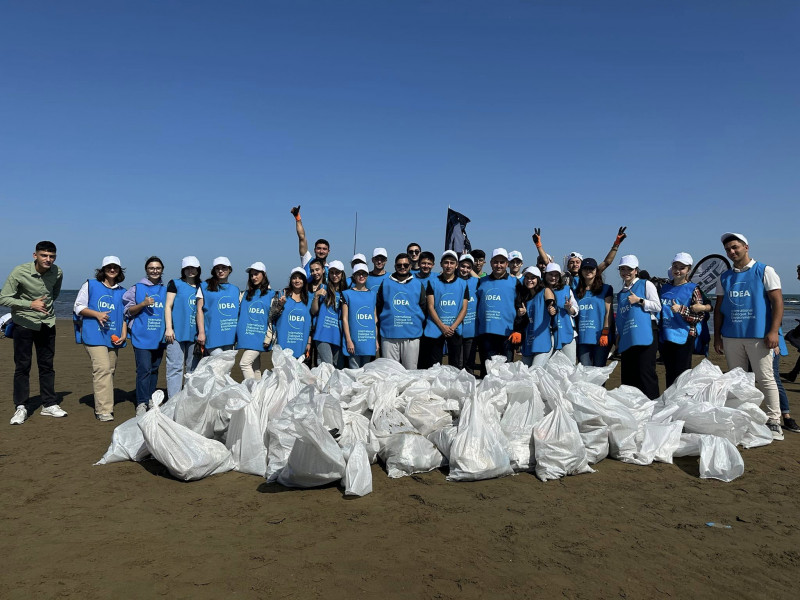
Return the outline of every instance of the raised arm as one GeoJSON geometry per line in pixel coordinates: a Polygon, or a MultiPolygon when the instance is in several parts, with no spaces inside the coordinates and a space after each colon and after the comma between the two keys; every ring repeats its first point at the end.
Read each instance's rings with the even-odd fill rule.
{"type": "Polygon", "coordinates": [[[298,249],[301,260],[308,252],[308,246],[305,232],[300,213],[300,205],[297,205],[290,210],[296,221],[296,232],[298,239],[298,249]]]}
{"type": "Polygon", "coordinates": [[[535,228],[532,238],[534,245],[536,246],[539,257],[541,257],[544,264],[547,264],[549,261],[548,255],[543,248],[541,238],[541,228],[535,228]]]}
{"type": "Polygon", "coordinates": [[[598,265],[597,272],[601,273],[613,263],[620,245],[627,236],[625,232],[626,227],[620,227],[614,242],[609,252],[606,256],[603,262],[598,265]]]}

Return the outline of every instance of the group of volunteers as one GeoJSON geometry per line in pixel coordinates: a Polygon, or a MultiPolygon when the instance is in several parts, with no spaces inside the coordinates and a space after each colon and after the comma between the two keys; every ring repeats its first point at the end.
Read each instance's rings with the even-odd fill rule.
{"type": "MultiPolygon", "coordinates": [[[[526,366],[543,366],[555,351],[584,366],[604,366],[614,345],[620,357],[622,383],[636,387],[653,400],[660,395],[656,366],[658,352],[665,366],[667,386],[691,366],[692,355],[704,334],[707,340],[709,316],[714,310],[714,348],[727,356],[728,366],[754,370],[757,387],[765,394],[768,425],[776,439],[782,439],[781,414],[787,431],[800,431],[787,409],[780,406],[773,357],[783,342],[780,327],[783,309],[780,281],[774,269],[750,258],[747,239],[739,233],[724,233],[721,241],[734,266],[719,278],[715,309],[689,277],[694,260],[686,251],[674,254],[668,280],[659,284],[641,277],[637,256],[625,254],[617,262],[621,286],[617,294],[603,276],[627,235],[622,227],[602,263],[573,251],[568,255],[564,271],[544,250],[539,229],[531,236],[537,250],[536,265],[525,268],[522,252],[496,248],[488,255],[479,249],[459,255],[450,249],[437,256],[413,243],[394,256],[393,271],[385,269],[389,256],[386,248],[374,248],[369,268],[365,254],[353,255],[348,273],[340,260],[329,260],[330,243],[320,238],[310,253],[298,205],[293,209],[302,265],[291,270],[287,284],[273,289],[264,262],[250,264],[246,290],[228,281],[234,268],[225,255],[212,260],[210,277],[202,279],[200,262],[194,255],[183,258],[179,277],[164,283],[164,263],[155,255],[144,261],[144,277],[125,290],[125,270],[118,256],[105,256],[95,274],[81,286],[74,305],[75,336],[91,359],[96,419],[113,421],[113,381],[119,349],[131,341],[136,365],[136,415],[143,415],[157,384],[159,368],[166,352],[167,396],[180,392],[185,374],[193,371],[202,356],[232,349],[243,350],[239,363],[244,378],[261,378],[261,354],[277,345],[313,366],[328,362],[336,368],[357,368],[380,356],[398,361],[408,369],[425,369],[443,361],[446,352],[449,365],[472,372],[480,354],[479,371],[485,376],[485,361],[499,355],[512,362],[518,353],[526,366]],[[482,271],[488,258],[489,273],[482,271]]],[[[0,304],[11,307],[15,326],[14,425],[26,420],[32,347],[36,346],[44,416],[66,416],[56,401],[52,363],[56,336],[53,304],[60,290],[62,275],[55,263],[56,249],[50,241],[37,244],[33,262],[16,267],[1,291],[0,304]]]]}

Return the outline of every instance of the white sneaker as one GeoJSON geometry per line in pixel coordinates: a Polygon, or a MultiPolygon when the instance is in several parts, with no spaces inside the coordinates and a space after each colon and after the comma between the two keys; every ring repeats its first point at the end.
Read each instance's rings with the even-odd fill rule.
{"type": "Polygon", "coordinates": [[[147,406],[145,403],[141,403],[136,406],[136,411],[135,413],[137,417],[143,416],[146,414],[147,410],[147,406]]]}
{"type": "Polygon", "coordinates": [[[109,422],[114,420],[114,418],[112,414],[102,413],[104,414],[97,414],[96,416],[98,421],[105,422],[109,422]]]}
{"type": "Polygon", "coordinates": [[[20,425],[24,423],[28,415],[26,408],[22,405],[16,407],[16,411],[10,421],[10,425],[20,425]]]}
{"type": "Polygon", "coordinates": [[[67,416],[67,412],[60,408],[58,404],[42,408],[40,414],[43,416],[49,416],[58,418],[67,416]]]}

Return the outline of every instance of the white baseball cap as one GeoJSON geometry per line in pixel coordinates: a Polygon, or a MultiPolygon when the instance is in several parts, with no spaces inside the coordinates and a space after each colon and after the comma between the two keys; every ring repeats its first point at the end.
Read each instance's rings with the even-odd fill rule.
{"type": "Polygon", "coordinates": [[[534,266],[530,266],[524,270],[523,275],[526,274],[530,274],[535,276],[541,279],[541,273],[540,269],[534,266]]]}
{"type": "Polygon", "coordinates": [[[445,250],[441,256],[440,260],[444,260],[445,257],[451,257],[455,260],[458,261],[458,256],[456,252],[452,250],[445,250]]]}
{"type": "Polygon", "coordinates": [[[304,279],[307,279],[307,275],[305,269],[302,267],[296,267],[292,269],[290,273],[290,277],[295,274],[299,274],[303,276],[304,279]]]}
{"type": "Polygon", "coordinates": [[[373,251],[372,257],[374,258],[380,256],[384,256],[382,257],[388,258],[388,253],[386,249],[381,247],[376,247],[373,251]]]}
{"type": "Polygon", "coordinates": [[[259,261],[258,261],[254,263],[247,269],[246,270],[248,273],[253,270],[258,271],[260,271],[266,273],[266,267],[264,263],[259,261]]]}
{"type": "Polygon", "coordinates": [[[749,245],[747,238],[743,235],[739,233],[731,232],[725,232],[721,237],[721,241],[724,245],[726,239],[733,237],[739,240],[745,244],[745,245],[749,245]]]}
{"type": "Polygon", "coordinates": [[[678,262],[685,265],[689,266],[693,265],[693,260],[692,256],[688,253],[682,252],[678,252],[674,257],[672,261],[673,263],[678,262]]]}
{"type": "Polygon", "coordinates": [[[232,264],[228,258],[224,256],[220,256],[215,258],[212,264],[212,268],[218,265],[220,265],[227,266],[232,268],[232,264]]]}
{"type": "Polygon", "coordinates": [[[491,256],[492,259],[497,256],[501,256],[507,259],[505,260],[508,260],[509,256],[507,250],[504,248],[500,247],[493,250],[491,256]]]}
{"type": "Polygon", "coordinates": [[[626,255],[621,257],[618,264],[618,267],[622,267],[624,266],[629,267],[634,269],[639,267],[639,263],[638,258],[634,255],[626,255]]]}
{"type": "Polygon", "coordinates": [[[508,256],[509,261],[516,259],[523,261],[523,256],[521,252],[514,250],[509,253],[508,256]]]}
{"type": "Polygon", "coordinates": [[[360,271],[368,274],[369,270],[366,264],[362,263],[357,263],[357,264],[353,266],[353,274],[360,271]]]}
{"type": "Polygon", "coordinates": [[[459,263],[460,262],[467,260],[474,264],[474,259],[471,254],[467,253],[464,254],[463,253],[459,259],[459,263]]]}
{"type": "Polygon", "coordinates": [[[568,259],[577,258],[581,260],[584,258],[582,254],[578,252],[570,252],[568,256],[568,259]]]}
{"type": "Polygon", "coordinates": [[[334,260],[329,263],[328,266],[329,269],[335,269],[341,272],[344,272],[344,266],[342,262],[338,260],[334,260]]]}
{"type": "Polygon", "coordinates": [[[196,256],[187,256],[182,259],[181,270],[187,267],[191,267],[200,268],[200,263],[196,256]]]}
{"type": "Polygon", "coordinates": [[[120,260],[117,256],[110,255],[104,257],[102,261],[101,268],[103,268],[108,265],[114,264],[122,267],[120,260]]]}
{"type": "Polygon", "coordinates": [[[556,272],[560,274],[562,273],[562,270],[560,266],[556,263],[550,262],[546,267],[545,272],[548,273],[552,272],[556,272]]]}
{"type": "Polygon", "coordinates": [[[351,263],[356,262],[366,263],[367,260],[364,254],[358,253],[356,255],[355,253],[351,260],[351,263]]]}

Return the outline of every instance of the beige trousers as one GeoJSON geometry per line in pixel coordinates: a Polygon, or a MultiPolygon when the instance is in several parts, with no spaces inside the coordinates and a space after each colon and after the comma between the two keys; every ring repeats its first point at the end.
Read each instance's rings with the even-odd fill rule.
{"type": "Polygon", "coordinates": [[[254,378],[260,381],[262,374],[260,368],[260,362],[261,352],[254,350],[245,350],[241,356],[239,365],[243,375],[244,379],[249,379],[254,378]]]}
{"type": "Polygon", "coordinates": [[[113,381],[118,355],[118,349],[104,346],[91,346],[85,345],[86,350],[89,355],[92,365],[93,387],[96,414],[112,414],[114,407],[114,386],[113,381]]]}
{"type": "Polygon", "coordinates": [[[774,378],[772,351],[766,345],[763,338],[735,338],[723,337],[723,348],[729,370],[740,367],[747,371],[749,366],[755,374],[755,386],[765,395],[766,414],[769,420],[780,420],[781,414],[780,409],[778,388],[774,378]]]}

